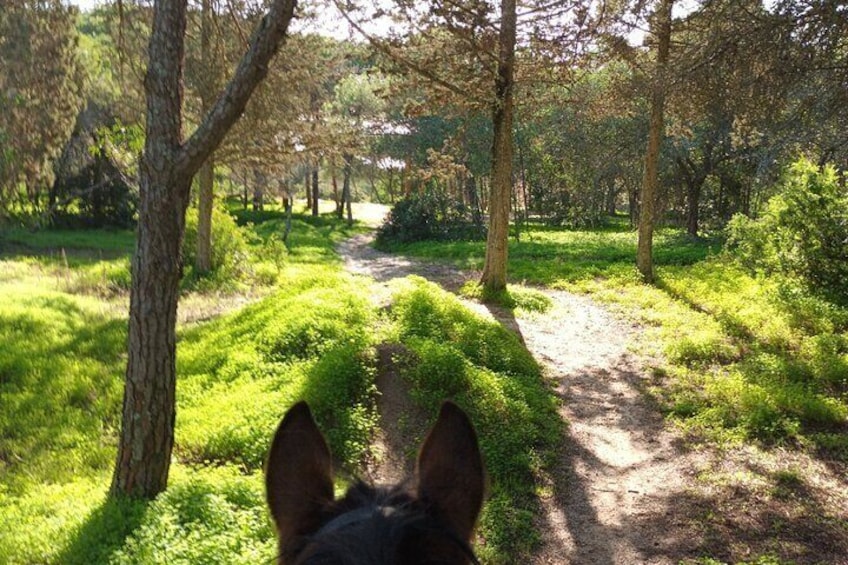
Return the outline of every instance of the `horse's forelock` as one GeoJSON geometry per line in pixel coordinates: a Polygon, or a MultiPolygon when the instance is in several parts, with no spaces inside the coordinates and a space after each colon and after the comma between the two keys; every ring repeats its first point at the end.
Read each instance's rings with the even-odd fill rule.
{"type": "Polygon", "coordinates": [[[455,563],[457,559],[440,559],[434,555],[430,556],[432,541],[444,547],[448,553],[464,557],[467,562],[478,563],[468,543],[435,517],[425,506],[401,485],[390,489],[376,488],[359,481],[350,488],[345,496],[328,509],[323,525],[317,532],[302,541],[293,562],[299,565],[362,565],[396,563],[455,563]]]}

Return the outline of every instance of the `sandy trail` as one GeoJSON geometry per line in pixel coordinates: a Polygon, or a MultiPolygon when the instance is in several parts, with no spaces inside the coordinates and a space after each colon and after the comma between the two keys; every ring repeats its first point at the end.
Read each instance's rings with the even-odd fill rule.
{"type": "MultiPolygon", "coordinates": [[[[636,328],[617,318],[590,299],[562,291],[544,290],[554,307],[544,314],[520,314],[467,301],[468,306],[494,317],[519,335],[528,349],[543,366],[562,401],[561,415],[569,424],[561,463],[548,479],[543,516],[537,517],[544,544],[533,560],[537,563],[605,564],[676,563],[697,551],[697,537],[684,517],[676,515],[674,499],[685,492],[697,466],[679,446],[678,438],[664,427],[662,419],[642,391],[650,379],[642,370],[643,363],[627,349],[636,328]]],[[[464,281],[476,278],[476,273],[462,272],[446,264],[434,264],[382,253],[370,247],[371,236],[362,234],[344,242],[339,248],[348,270],[375,278],[375,301],[388,302],[387,281],[411,274],[420,275],[454,292],[464,281]]],[[[386,395],[394,407],[382,408],[384,421],[390,421],[399,410],[396,390],[386,395]]],[[[375,478],[395,479],[382,466],[374,471],[375,478]]],[[[387,455],[388,465],[397,465],[398,457],[387,455]]],[[[388,438],[388,451],[399,441],[388,438]]]]}

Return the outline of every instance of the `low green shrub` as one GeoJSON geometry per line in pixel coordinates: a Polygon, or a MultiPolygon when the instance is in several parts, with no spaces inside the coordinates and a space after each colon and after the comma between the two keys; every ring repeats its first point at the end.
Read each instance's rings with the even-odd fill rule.
{"type": "Polygon", "coordinates": [[[178,400],[177,451],[185,461],[236,465],[247,470],[259,470],[264,460],[270,435],[288,406],[301,399],[309,401],[317,420],[326,431],[333,453],[353,471],[366,455],[371,432],[375,424],[374,393],[374,359],[371,353],[373,313],[367,297],[354,280],[328,268],[304,268],[286,289],[240,311],[182,334],[178,351],[178,400]]]}
{"type": "Polygon", "coordinates": [[[122,565],[159,563],[178,564],[251,564],[270,560],[276,549],[276,539],[267,517],[260,474],[241,476],[233,468],[193,470],[189,473],[177,471],[170,487],[147,507],[137,526],[123,544],[109,556],[109,562],[122,565]]]}
{"type": "Polygon", "coordinates": [[[232,215],[217,206],[212,213],[211,256],[211,267],[209,273],[200,273],[196,271],[198,227],[198,209],[190,208],[186,215],[186,224],[182,250],[184,270],[183,287],[199,290],[232,290],[247,273],[249,255],[247,242],[244,233],[238,226],[232,215]]]}
{"type": "Polygon", "coordinates": [[[840,182],[836,170],[830,166],[820,168],[808,160],[800,159],[786,171],[779,187],[779,193],[770,200],[761,218],[753,220],[740,215],[735,216],[728,225],[729,243],[734,247],[741,262],[751,268],[776,273],[802,281],[811,289],[840,302],[848,304],[848,236],[848,189],[840,182]]]}

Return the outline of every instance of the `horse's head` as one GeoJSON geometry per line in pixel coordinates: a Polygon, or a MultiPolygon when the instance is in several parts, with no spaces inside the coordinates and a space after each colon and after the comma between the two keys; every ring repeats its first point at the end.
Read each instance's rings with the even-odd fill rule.
{"type": "Polygon", "coordinates": [[[268,502],[278,533],[280,553],[279,563],[283,565],[334,564],[423,564],[427,563],[464,564],[476,562],[469,543],[484,496],[484,472],[475,432],[468,418],[460,408],[448,401],[443,404],[437,421],[421,447],[418,457],[415,487],[409,491],[401,487],[375,488],[360,483],[350,488],[344,498],[334,501],[331,454],[305,403],[301,402],[290,409],[283,419],[274,438],[266,467],[266,489],[268,502]]]}

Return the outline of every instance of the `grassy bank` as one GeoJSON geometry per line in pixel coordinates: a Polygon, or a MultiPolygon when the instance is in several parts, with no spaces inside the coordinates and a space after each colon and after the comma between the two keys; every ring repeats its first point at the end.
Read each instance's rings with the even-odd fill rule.
{"type": "MultiPolygon", "coordinates": [[[[369,286],[362,280],[343,274],[332,244],[352,232],[341,223],[325,217],[296,216],[288,245],[280,244],[283,215],[275,211],[237,214],[249,246],[252,265],[266,264],[264,298],[205,322],[198,318],[178,328],[176,444],[169,488],[152,503],[106,499],[115,454],[125,361],[126,289],[101,285],[112,271],[128,276],[129,234],[85,234],[55,233],[8,244],[0,258],[0,336],[4,341],[0,365],[0,563],[264,563],[274,558],[275,542],[265,508],[261,467],[269,440],[280,417],[295,400],[308,399],[340,465],[353,475],[365,460],[376,421],[374,345],[380,341],[402,342],[413,357],[403,372],[413,385],[414,399],[433,417],[442,398],[453,397],[468,410],[477,426],[491,478],[492,495],[483,513],[479,550],[487,563],[508,563],[528,553],[536,541],[531,518],[536,508],[536,484],[560,437],[559,419],[534,361],[514,337],[494,323],[477,318],[443,292],[417,280],[399,285],[392,310],[379,312],[369,301],[369,286]],[[90,285],[77,282],[95,272],[90,285]],[[66,236],[80,245],[65,245],[66,236]]],[[[221,302],[219,291],[185,294],[184,301],[221,302]]],[[[246,278],[235,287],[260,284],[246,278]]]]}

